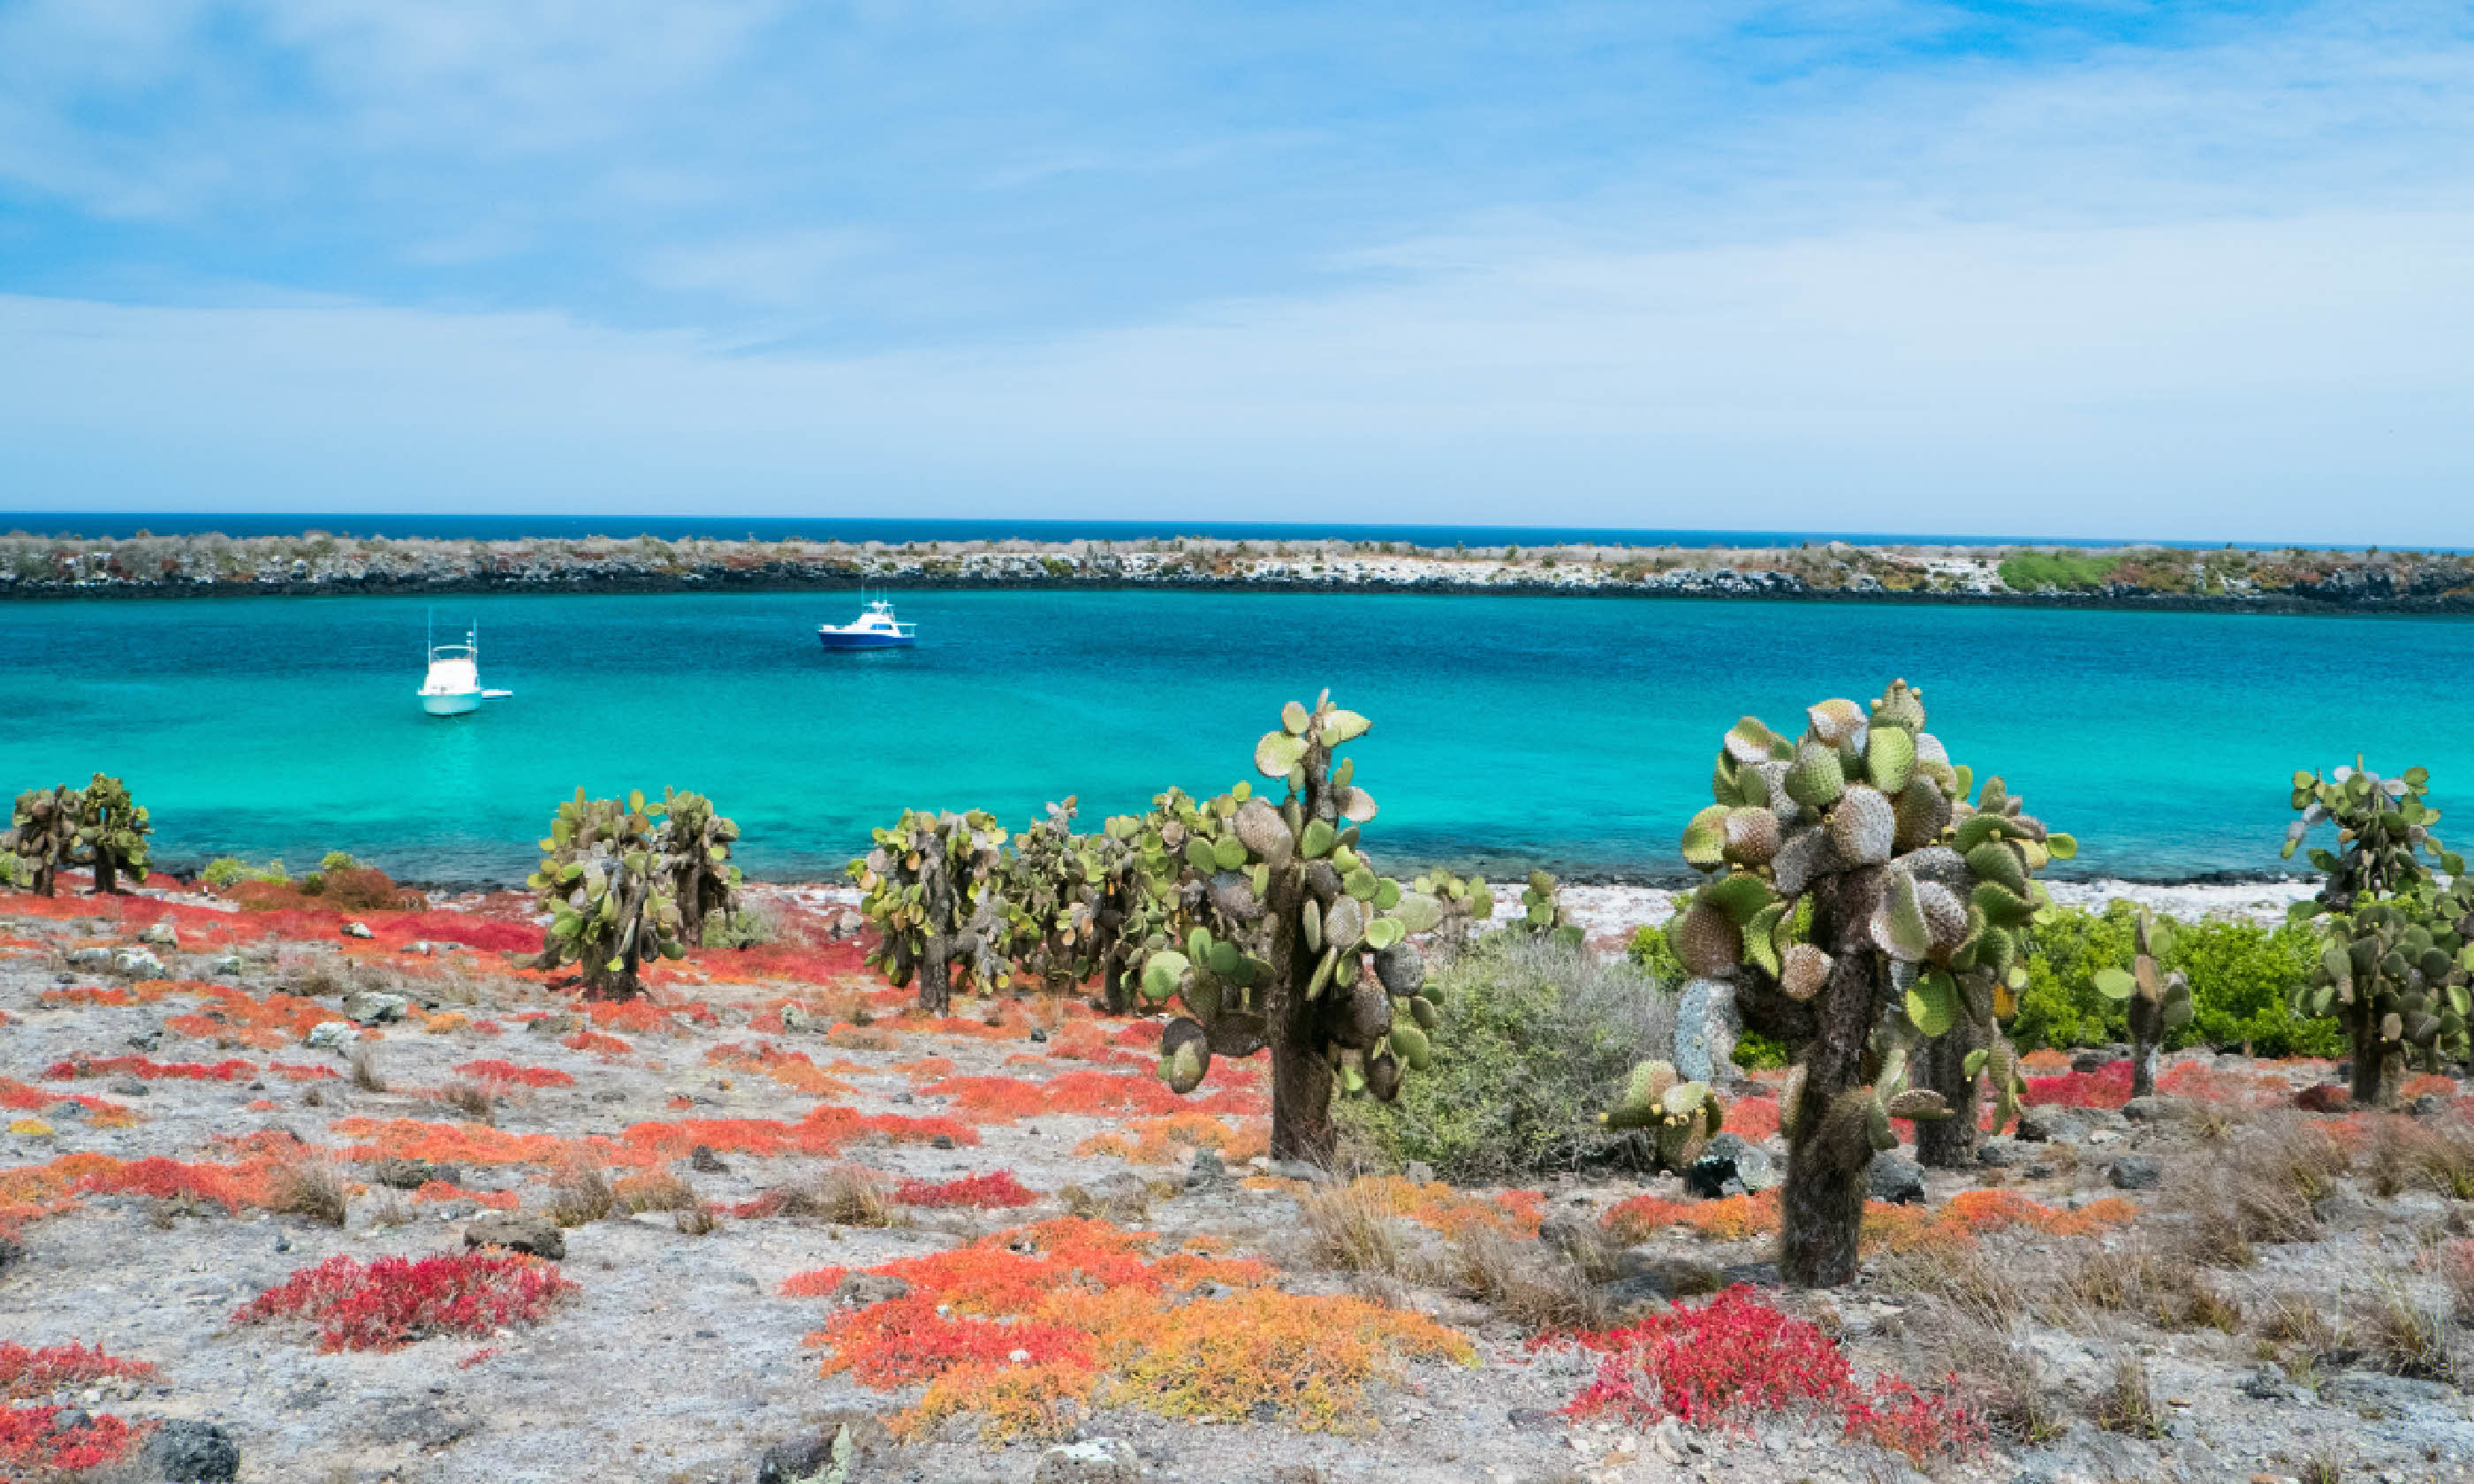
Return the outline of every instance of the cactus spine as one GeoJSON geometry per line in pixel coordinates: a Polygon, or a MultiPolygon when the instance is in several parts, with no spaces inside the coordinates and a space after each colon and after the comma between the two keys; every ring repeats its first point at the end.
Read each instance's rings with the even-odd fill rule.
{"type": "Polygon", "coordinates": [[[58,871],[75,862],[82,794],[61,784],[51,788],[30,790],[19,794],[14,802],[12,827],[0,840],[0,847],[18,859],[35,894],[55,897],[58,871]]]}
{"type": "Polygon", "coordinates": [[[907,809],[893,826],[874,831],[875,849],[848,864],[847,873],[863,890],[861,912],[878,926],[880,942],[868,960],[898,989],[917,978],[919,1008],[940,1016],[949,1009],[958,964],[969,982],[1001,990],[1011,982],[1005,955],[1010,936],[1001,880],[1007,831],[984,810],[958,815],[907,809]]]}
{"type": "Polygon", "coordinates": [[[586,994],[599,998],[625,998],[642,992],[639,969],[646,957],[683,958],[680,911],[671,892],[671,871],[654,828],[663,807],[635,791],[626,802],[590,799],[581,788],[556,811],[549,835],[538,842],[544,858],[526,882],[552,919],[546,931],[541,967],[550,970],[570,960],[578,965],[586,994]]]}
{"type": "Polygon", "coordinates": [[[2359,755],[2353,767],[2338,767],[2325,778],[2311,771],[2293,774],[2291,802],[2301,817],[2289,825],[2283,854],[2290,859],[2312,827],[2323,822],[2338,825],[2341,853],[2314,848],[2309,857],[2327,876],[2319,894],[2289,910],[2293,921],[2319,922],[2325,942],[2313,978],[2292,995],[2297,1014],[2336,1016],[2346,1028],[2352,1049],[2352,1096],[2360,1104],[2387,1107],[2397,1103],[2409,1052],[2418,1052],[2427,1065],[2465,1042],[2468,1006],[2462,971],[2474,966],[2474,950],[2465,949],[2422,856],[2434,856],[2449,875],[2462,878],[2463,863],[2431,832],[2441,815],[2425,802],[2429,773],[2419,766],[2393,779],[2366,771],[2359,755]]]}
{"type": "Polygon", "coordinates": [[[1377,874],[1360,845],[1360,827],[1376,813],[1373,799],[1352,783],[1353,760],[1334,761],[1334,750],[1367,733],[1367,717],[1331,706],[1326,691],[1311,710],[1293,701],[1254,750],[1258,772],[1288,786],[1278,804],[1244,784],[1200,804],[1172,790],[1145,826],[1136,847],[1158,865],[1150,884],[1162,920],[1146,943],[1140,989],[1153,1002],[1176,998],[1186,1013],[1169,1025],[1161,1048],[1160,1074],[1176,1091],[1189,1091],[1202,1081],[1213,1055],[1245,1056],[1268,1044],[1272,1053],[1274,1157],[1329,1164],[1337,1138],[1329,1109],[1335,1087],[1388,1100],[1396,1094],[1404,1069],[1422,1069],[1435,1054],[1426,1035],[1439,1017],[1424,996],[1424,961],[1409,936],[1433,930],[1443,917],[1440,903],[1377,874]]]}
{"type": "Polygon", "coordinates": [[[2135,953],[2132,970],[2105,968],[2094,975],[2096,988],[2109,998],[2123,1003],[2133,1042],[2133,1097],[2153,1096],[2160,1044],[2167,1034],[2192,1020],[2195,1006],[2186,976],[2179,969],[2167,973],[2160,969],[2158,958],[2171,953],[2171,925],[2142,907],[2135,924],[2135,953]]]}
{"type": "Polygon", "coordinates": [[[1670,938],[1689,972],[1733,988],[1745,1023],[1798,1050],[1780,1106],[1790,1151],[1783,1197],[1782,1275],[1798,1286],[1837,1286],[1855,1278],[1866,1167],[1875,1152],[1895,1146],[1894,1118],[1951,1119],[1972,1141],[1977,1077],[1994,1069],[1998,1096],[2013,1086],[2015,1058],[1994,1023],[1997,997],[2023,983],[2025,938],[2045,897],[2031,876],[2050,859],[2075,854],[2075,842],[2027,815],[1996,778],[1969,803],[1974,779],[1928,731],[1920,693],[1896,681],[1869,710],[1840,699],[1810,706],[1804,734],[1790,738],[1747,716],[1725,735],[1712,778],[1713,802],[1686,826],[1684,857],[1710,876],[1670,926],[1670,938]],[[1962,1039],[1920,1069],[1914,1056],[1965,1024],[1977,1044],[1962,1039]],[[1912,1085],[1915,1070],[1928,1071],[1933,1086],[1912,1085]]]}
{"type": "Polygon", "coordinates": [[[659,844],[668,876],[667,886],[679,911],[681,937],[701,945],[708,918],[737,911],[741,874],[728,859],[740,832],[733,820],[717,815],[711,801],[698,793],[666,790],[663,802],[655,811],[663,820],[659,844]]]}

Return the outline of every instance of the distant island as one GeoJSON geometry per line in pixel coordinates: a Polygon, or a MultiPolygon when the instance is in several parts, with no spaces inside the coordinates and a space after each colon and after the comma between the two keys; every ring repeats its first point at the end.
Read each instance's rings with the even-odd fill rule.
{"type": "Polygon", "coordinates": [[[14,533],[0,538],[0,597],[31,598],[739,590],[847,588],[864,583],[924,587],[1111,586],[1861,599],[2307,612],[2474,613],[2474,555],[2439,552],[2229,547],[1874,544],[1823,541],[1770,547],[1572,544],[1471,547],[1349,539],[947,540],[902,543],[813,540],[609,539],[474,539],[342,537],[314,530],[292,536],[193,535],[79,539],[14,533]]]}

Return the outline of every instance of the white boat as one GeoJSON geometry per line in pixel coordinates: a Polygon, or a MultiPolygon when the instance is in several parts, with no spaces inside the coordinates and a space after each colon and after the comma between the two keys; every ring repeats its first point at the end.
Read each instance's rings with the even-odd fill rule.
{"type": "Polygon", "coordinates": [[[417,695],[427,714],[439,716],[460,715],[477,709],[482,700],[503,698],[513,694],[505,689],[482,689],[477,680],[477,630],[469,631],[464,644],[429,645],[426,677],[417,695]]]}
{"type": "Polygon", "coordinates": [[[844,626],[820,625],[817,632],[821,645],[828,650],[848,650],[906,647],[915,644],[916,625],[899,623],[894,616],[891,602],[885,600],[869,602],[859,618],[844,626]]]}

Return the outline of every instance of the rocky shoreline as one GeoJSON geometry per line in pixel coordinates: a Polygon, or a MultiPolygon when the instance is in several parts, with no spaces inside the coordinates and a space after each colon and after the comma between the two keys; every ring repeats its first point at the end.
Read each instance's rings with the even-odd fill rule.
{"type": "Polygon", "coordinates": [[[915,543],[619,539],[502,540],[354,538],[313,531],[295,537],[135,536],[122,539],[0,536],[0,597],[39,598],[458,594],[484,592],[630,593],[833,589],[893,582],[911,588],[1093,587],[1846,600],[2287,613],[2474,613],[2474,557],[2455,553],[2097,547],[1813,543],[1791,547],[1557,546],[1425,547],[1387,541],[1081,540],[959,540],[915,543]]]}

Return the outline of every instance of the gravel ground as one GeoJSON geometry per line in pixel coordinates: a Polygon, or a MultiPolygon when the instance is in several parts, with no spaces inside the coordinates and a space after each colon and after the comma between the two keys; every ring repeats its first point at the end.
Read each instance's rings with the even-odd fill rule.
{"type": "MultiPolygon", "coordinates": [[[[567,1231],[564,1271],[583,1291],[538,1327],[486,1340],[433,1339],[389,1353],[321,1353],[294,1333],[225,1323],[249,1297],[327,1256],[455,1251],[469,1207],[407,1207],[379,1189],[355,1199],[342,1230],[289,1216],[172,1213],[145,1197],[101,1196],[24,1229],[25,1258],[0,1272],[0,1337],[36,1345],[81,1338],[160,1367],[153,1381],[63,1399],[128,1416],[209,1420],[231,1432],[249,1480],[745,1480],[763,1449],[851,1408],[889,1417],[909,1399],[821,1376],[802,1343],[825,1304],[775,1296],[789,1274],[940,1249],[1061,1209],[1053,1193],[1124,1174],[1124,1161],[1072,1150],[1115,1120],[1044,1116],[980,1126],[980,1147],[859,1144],[843,1157],[896,1176],[1010,1172],[1050,1199],[1025,1212],[919,1216],[911,1227],[872,1231],[791,1218],[726,1220],[710,1235],[683,1235],[665,1213],[596,1220],[567,1231]]],[[[1933,1471],[1945,1478],[2049,1481],[2299,1478],[2322,1457],[2355,1480],[2474,1478],[2474,1411],[2450,1383],[2378,1373],[2376,1353],[2280,1370],[2255,1318],[2296,1292],[2342,1304],[2397,1293],[2426,1307],[2445,1304],[2427,1256],[2466,1229],[2473,1207],[2410,1188],[2391,1197],[2341,1181],[2316,1241],[2263,1248],[2260,1262],[2212,1279],[2244,1307],[2239,1332],[2160,1328],[2124,1312],[2021,1319],[2015,1337],[2041,1369],[2060,1431],[2037,1448],[2008,1438],[1933,1471]],[[2142,1354],[2163,1415],[2153,1438],[2100,1431],[2088,1420],[2124,1352],[2142,1354]]],[[[185,994],[132,1006],[42,1006],[41,991],[122,982],[64,956],[79,945],[134,946],[84,924],[12,915],[0,902],[0,1076],[138,1107],[145,1121],[121,1130],[47,1110],[50,1134],[8,1134],[0,1166],[36,1164],[74,1151],[206,1160],[214,1137],[284,1129],[314,1144],[346,1143],[327,1125],[341,1116],[452,1118],[421,1093],[479,1056],[567,1070],[576,1085],[513,1094],[493,1113],[499,1130],[574,1137],[671,1116],[798,1118],[816,1101],[762,1077],[707,1065],[711,1046],[752,1039],[746,1023],[783,986],[700,985],[720,1024],[676,1036],[642,1036],[623,1059],[569,1050],[551,1036],[388,1029],[374,1061],[390,1092],[320,1083],[153,1080],[132,1097],[108,1079],[42,1081],[52,1062],[145,1046],[158,1061],[345,1062],[334,1052],[226,1050],[163,1032],[164,1018],[196,1008],[185,994]]],[[[1822,1424],[1712,1430],[1569,1424],[1556,1412],[1589,1378],[1590,1365],[1456,1293],[1394,1280],[1374,1291],[1458,1327],[1477,1344],[1477,1365],[1414,1362],[1377,1395],[1367,1431],[1346,1436],[1304,1432],[1275,1421],[1206,1427],[1124,1408],[1085,1420],[1081,1434],[1131,1444],[1145,1477],[1184,1480],[1638,1481],[1892,1481],[1910,1476],[1904,1457],[1852,1446],[1822,1424]]],[[[2064,1124],[2026,1167],[1930,1174],[1933,1202],[1990,1182],[2064,1209],[2107,1196],[2125,1155],[2156,1159],[2162,1186],[2131,1195],[2148,1213],[2105,1242],[2122,1253],[2175,1229],[2174,1197],[2227,1137],[2211,1117],[2132,1121],[2099,1111],[2064,1124]]],[[[1306,1262],[1295,1185],[1272,1180],[1186,1190],[1178,1166],[1152,1166],[1148,1227],[1177,1238],[1209,1233],[1280,1264],[1297,1291],[1337,1291],[1347,1281],[1306,1262]]],[[[1877,1263],[1856,1289],[1769,1298],[1837,1334],[1860,1367],[1931,1379],[1948,1352],[1949,1312],[1877,1263]]],[[[894,1064],[936,1054],[963,1071],[1038,1077],[1087,1064],[1051,1061],[1031,1041],[913,1033],[893,1051],[834,1051],[813,1031],[774,1038],[826,1065],[847,1059],[859,1112],[939,1113],[894,1064]]],[[[936,1481],[1077,1478],[1036,1443],[991,1447],[952,1422],[928,1438],[873,1454],[856,1477],[936,1481]]],[[[552,1008],[554,996],[475,954],[478,970],[403,986],[475,996],[470,1016],[552,1008]]],[[[824,1163],[732,1155],[728,1172],[690,1175],[709,1201],[740,1202],[824,1163]]],[[[1642,1190],[1681,1197],[1673,1178],[1561,1181],[1545,1187],[1550,1215],[1593,1215],[1642,1190]]],[[[1576,887],[1571,905],[1596,934],[1654,919],[1662,893],[1576,887]]],[[[176,977],[218,978],[261,992],[325,945],[254,956],[236,976],[162,946],[176,977]]],[[[2069,1261],[2085,1244],[1986,1237],[1996,1266],[2022,1275],[2069,1261]]],[[[1761,1241],[1716,1246],[1677,1234],[1640,1254],[1736,1264],[1764,1257],[1761,1241]]],[[[2281,911],[2268,888],[2180,888],[2223,911],[2281,911]]],[[[466,1185],[544,1193],[511,1170],[474,1171],[466,1185]]],[[[777,898],[830,908],[842,895],[815,888],[777,898]]],[[[2268,1068],[2297,1088],[2324,1067],[2268,1068]]]]}

